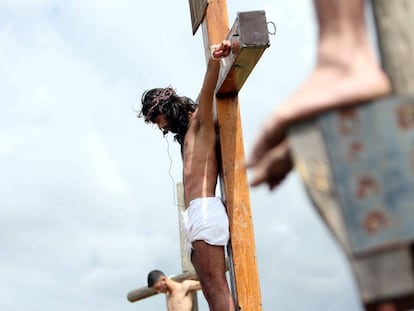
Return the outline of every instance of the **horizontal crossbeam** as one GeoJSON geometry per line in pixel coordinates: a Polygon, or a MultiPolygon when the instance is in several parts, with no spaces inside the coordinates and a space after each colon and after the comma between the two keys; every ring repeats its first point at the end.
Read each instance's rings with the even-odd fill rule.
{"type": "Polygon", "coordinates": [[[202,22],[208,5],[208,0],[189,0],[190,10],[191,16],[192,28],[193,36],[197,31],[197,30],[202,22]]]}
{"type": "MultiPolygon", "coordinates": [[[[137,289],[133,290],[128,293],[127,298],[131,303],[156,295],[157,293],[154,289],[146,287],[142,287],[137,289]]],[[[171,279],[177,282],[181,282],[185,280],[198,280],[198,275],[194,272],[185,272],[187,273],[183,273],[176,276],[171,277],[171,279]]]]}
{"type": "Polygon", "coordinates": [[[266,48],[270,46],[269,37],[266,18],[265,11],[249,11],[245,12],[239,12],[237,17],[226,39],[232,42],[232,52],[227,58],[221,59],[222,63],[219,75],[217,90],[217,95],[236,94],[238,93],[255,66],[266,48]]]}

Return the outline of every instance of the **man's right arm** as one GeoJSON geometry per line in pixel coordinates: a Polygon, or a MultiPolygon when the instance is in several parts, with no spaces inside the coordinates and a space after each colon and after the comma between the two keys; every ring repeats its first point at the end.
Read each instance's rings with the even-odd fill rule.
{"type": "Polygon", "coordinates": [[[215,88],[216,90],[217,81],[220,68],[220,63],[219,59],[226,57],[230,54],[231,50],[231,42],[224,40],[220,45],[216,46],[212,52],[212,57],[210,57],[207,66],[207,68],[200,93],[198,99],[199,106],[197,114],[197,117],[201,123],[207,120],[213,120],[213,108],[212,110],[215,88]]]}

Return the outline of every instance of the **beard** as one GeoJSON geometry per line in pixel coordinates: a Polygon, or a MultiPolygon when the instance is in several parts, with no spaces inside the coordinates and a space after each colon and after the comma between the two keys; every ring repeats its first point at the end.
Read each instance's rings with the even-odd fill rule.
{"type": "Polygon", "coordinates": [[[163,129],[162,130],[164,137],[167,133],[171,132],[174,136],[174,139],[178,141],[181,145],[188,128],[188,115],[186,119],[182,118],[181,118],[177,120],[169,120],[167,127],[163,129]]]}

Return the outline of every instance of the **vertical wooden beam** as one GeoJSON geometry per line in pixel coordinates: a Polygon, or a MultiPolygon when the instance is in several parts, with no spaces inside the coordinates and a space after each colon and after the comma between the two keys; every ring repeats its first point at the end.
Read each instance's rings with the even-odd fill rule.
{"type": "Polygon", "coordinates": [[[177,184],[177,193],[178,215],[179,227],[180,245],[181,261],[182,267],[182,271],[183,273],[190,272],[194,272],[195,270],[190,260],[186,254],[185,252],[184,243],[184,236],[182,230],[181,230],[183,218],[182,220],[182,211],[184,211],[185,207],[184,200],[184,196],[183,183],[181,182],[177,184]]]}
{"type": "MultiPolygon", "coordinates": [[[[249,192],[246,171],[244,165],[244,150],[238,97],[237,94],[224,97],[216,98],[216,109],[219,132],[222,166],[221,183],[223,187],[222,193],[228,213],[230,226],[231,242],[230,247],[233,273],[236,298],[236,310],[251,311],[261,311],[262,307],[254,238],[249,192]]],[[[202,26],[206,60],[210,55],[209,46],[220,42],[226,37],[229,30],[226,1],[216,0],[210,0],[202,26]]]]}
{"type": "MultiPolygon", "coordinates": [[[[184,197],[184,192],[183,183],[177,183],[177,198],[178,216],[179,224],[180,246],[181,255],[182,273],[195,273],[195,270],[192,264],[185,251],[185,246],[184,248],[185,243],[184,236],[182,230],[182,220],[183,222],[182,212],[185,208],[184,197]]],[[[192,295],[192,311],[198,311],[198,301],[197,292],[195,291],[192,295]]]]}
{"type": "MultiPolygon", "coordinates": [[[[393,93],[397,95],[414,95],[414,35],[412,31],[414,27],[414,2],[410,0],[388,1],[390,0],[377,0],[372,2],[376,24],[377,34],[382,64],[385,71],[391,80],[393,93]]],[[[372,270],[374,266],[382,270],[380,274],[391,275],[391,273],[387,273],[387,265],[381,261],[382,257],[388,256],[393,267],[397,265],[399,274],[395,275],[395,268],[388,268],[394,271],[393,281],[383,280],[383,284],[394,283],[402,288],[388,299],[395,306],[395,310],[405,310],[414,308],[414,273],[413,269],[414,259],[413,245],[407,245],[395,250],[392,250],[377,258],[373,257],[366,268],[372,270]]],[[[380,304],[373,304],[367,305],[367,310],[378,310],[380,304]]],[[[377,271],[371,271],[373,274],[378,275],[377,271]]]]}
{"type": "MultiPolygon", "coordinates": [[[[179,282],[186,280],[198,280],[198,277],[192,264],[189,258],[185,255],[184,241],[184,237],[181,229],[182,221],[182,212],[185,206],[184,202],[183,189],[183,184],[178,182],[176,186],[177,192],[177,200],[178,216],[179,224],[180,246],[181,256],[182,270],[182,274],[170,278],[173,280],[179,282]]],[[[153,288],[149,288],[145,286],[131,291],[127,295],[127,299],[131,302],[135,302],[156,295],[157,293],[153,288]]],[[[192,311],[198,311],[198,303],[197,292],[195,291],[192,297],[193,302],[192,307],[192,311]]]]}
{"type": "Polygon", "coordinates": [[[230,223],[231,239],[231,249],[236,291],[238,304],[241,310],[257,311],[262,310],[260,287],[256,257],[254,234],[247,179],[246,172],[244,168],[244,151],[238,97],[230,98],[217,99],[217,116],[219,125],[222,162],[222,185],[224,186],[225,198],[230,223]]]}
{"type": "Polygon", "coordinates": [[[391,80],[394,93],[400,95],[414,95],[414,36],[413,32],[414,26],[414,2],[411,0],[400,0],[396,1],[382,0],[372,1],[377,29],[378,39],[383,67],[391,80]]]}
{"type": "MultiPolygon", "coordinates": [[[[370,311],[390,310],[394,311],[414,309],[414,290],[413,245],[403,241],[391,248],[378,249],[370,253],[356,255],[348,238],[354,233],[347,230],[345,218],[338,199],[339,194],[338,185],[332,178],[332,173],[339,165],[341,160],[328,166],[329,160],[327,155],[332,149],[332,145],[327,146],[327,141],[322,133],[320,120],[328,118],[326,113],[310,121],[293,127],[289,137],[295,160],[295,165],[305,183],[310,194],[317,208],[340,242],[349,258],[357,280],[361,297],[366,309],[370,311]]],[[[391,1],[387,0],[372,1],[377,27],[378,38],[383,66],[391,80],[394,94],[414,96],[414,36],[412,30],[414,26],[414,2],[410,0],[391,1]]],[[[389,102],[376,101],[360,107],[355,110],[361,112],[370,108],[383,106],[385,115],[391,115],[386,109],[392,110],[393,100],[385,99],[389,102]]],[[[356,207],[347,205],[348,210],[356,207]]],[[[407,103],[413,104],[411,99],[407,103]]],[[[365,119],[362,123],[367,124],[365,119]]]]}

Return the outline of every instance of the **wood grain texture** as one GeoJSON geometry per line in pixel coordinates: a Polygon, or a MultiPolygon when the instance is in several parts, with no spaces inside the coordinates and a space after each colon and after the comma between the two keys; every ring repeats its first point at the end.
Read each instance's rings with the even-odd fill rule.
{"type": "Polygon", "coordinates": [[[384,0],[376,0],[372,2],[377,30],[379,46],[384,70],[387,73],[391,80],[394,93],[400,95],[414,95],[414,35],[413,31],[414,27],[414,1],[410,0],[400,0],[396,1],[384,0]]]}
{"type": "MultiPolygon", "coordinates": [[[[295,126],[289,136],[295,159],[295,166],[302,178],[317,210],[326,222],[341,244],[351,263],[359,288],[361,298],[367,310],[379,310],[382,303],[387,302],[392,303],[397,310],[406,310],[414,308],[413,246],[405,245],[391,249],[386,249],[363,256],[355,256],[351,251],[343,215],[340,210],[338,200],[335,194],[337,190],[335,185],[332,181],[332,171],[326,157],[326,143],[321,138],[321,132],[318,128],[316,119],[311,121],[304,129],[304,124],[295,126]],[[323,172],[322,182],[316,180],[311,176],[319,175],[323,172]],[[313,148],[319,150],[316,154],[306,147],[313,143],[313,148]],[[307,129],[311,129],[310,133],[307,129]]],[[[383,67],[392,82],[394,95],[414,95],[414,32],[414,1],[408,0],[391,1],[387,0],[374,0],[373,5],[378,35],[378,40],[383,67]]]]}
{"type": "MultiPolygon", "coordinates": [[[[246,171],[244,164],[244,151],[238,95],[233,95],[222,98],[216,98],[216,108],[220,145],[222,172],[221,176],[222,194],[229,217],[231,241],[232,266],[230,274],[234,276],[232,282],[233,292],[237,308],[244,311],[262,311],[262,306],[258,271],[256,259],[255,244],[250,203],[249,190],[246,171]]],[[[218,43],[225,39],[229,31],[226,1],[213,0],[209,4],[202,27],[206,59],[210,56],[209,45],[218,43]]]]}
{"type": "Polygon", "coordinates": [[[192,27],[192,31],[193,35],[196,33],[199,27],[203,20],[207,6],[208,6],[208,0],[189,0],[190,11],[192,27]]]}

